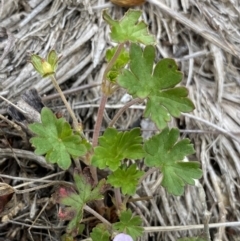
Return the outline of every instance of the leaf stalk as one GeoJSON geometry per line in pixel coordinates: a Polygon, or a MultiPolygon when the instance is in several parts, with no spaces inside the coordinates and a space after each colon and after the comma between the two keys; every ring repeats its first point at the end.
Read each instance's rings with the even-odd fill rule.
{"type": "Polygon", "coordinates": [[[57,82],[57,81],[54,75],[51,75],[51,79],[52,83],[59,94],[67,109],[73,121],[73,126],[76,131],[79,131],[79,128],[77,119],[71,107],[67,101],[58,83],[57,82]]]}

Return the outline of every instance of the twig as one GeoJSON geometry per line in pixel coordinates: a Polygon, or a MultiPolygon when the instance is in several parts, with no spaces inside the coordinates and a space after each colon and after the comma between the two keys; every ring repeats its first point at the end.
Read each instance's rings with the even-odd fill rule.
{"type": "Polygon", "coordinates": [[[202,122],[207,125],[214,128],[224,134],[230,137],[239,143],[240,143],[240,142],[239,138],[238,138],[232,134],[228,131],[220,127],[219,126],[212,123],[208,121],[193,115],[185,113],[183,113],[181,114],[192,119],[198,120],[198,121],[202,122]]]}
{"type": "Polygon", "coordinates": [[[196,187],[198,187],[199,197],[202,204],[203,212],[204,217],[203,218],[204,228],[203,233],[204,239],[205,237],[207,241],[211,241],[209,229],[209,222],[211,215],[211,211],[210,213],[207,209],[206,194],[204,189],[200,182],[197,179],[195,182],[196,187]]]}
{"type": "MultiPolygon", "coordinates": [[[[31,188],[22,190],[17,190],[17,188],[21,188],[21,187],[29,185],[33,183],[34,182],[24,183],[17,186],[13,187],[15,191],[16,194],[22,194],[34,191],[45,188],[55,185],[65,185],[69,186],[74,187],[73,183],[68,182],[64,181],[54,181],[50,180],[52,181],[48,181],[48,183],[46,184],[31,188]]],[[[47,182],[46,180],[45,182],[47,182]]]]}
{"type": "MultiPolygon", "coordinates": [[[[145,233],[156,232],[178,231],[188,230],[203,229],[204,227],[203,223],[198,225],[194,225],[174,226],[161,226],[147,227],[143,227],[145,233]]],[[[240,221],[238,222],[233,222],[217,223],[213,223],[209,224],[209,228],[229,227],[236,227],[240,226],[240,221]]],[[[34,225],[32,228],[39,229],[49,229],[53,230],[58,229],[58,230],[61,229],[61,230],[66,228],[66,226],[41,226],[43,225],[39,226],[34,225]]],[[[31,225],[23,223],[24,222],[19,222],[11,220],[7,221],[10,223],[17,224],[21,226],[31,227],[31,225]]],[[[107,222],[111,225],[106,219],[106,224],[107,222]]],[[[90,240],[92,239],[88,239],[86,240],[90,240]]],[[[1,228],[1,223],[0,226],[1,228]]]]}
{"type": "MultiPolygon", "coordinates": [[[[11,179],[16,180],[28,181],[37,182],[42,182],[42,181],[53,177],[58,176],[65,173],[65,171],[61,171],[61,172],[56,173],[46,176],[42,178],[36,178],[38,179],[30,178],[21,177],[17,177],[10,175],[0,174],[0,177],[11,179]]],[[[47,183],[49,181],[48,179],[47,183]]]]}
{"type": "Polygon", "coordinates": [[[2,36],[7,35],[8,37],[7,43],[5,47],[2,55],[0,59],[0,64],[1,66],[2,62],[9,52],[13,49],[15,42],[16,39],[15,38],[13,34],[5,29],[6,28],[1,27],[0,30],[0,37],[4,37],[2,36]]]}
{"type": "MultiPolygon", "coordinates": [[[[65,226],[55,226],[51,225],[49,226],[39,225],[41,226],[27,224],[25,223],[12,220],[9,220],[8,223],[10,223],[18,225],[36,229],[40,229],[53,230],[63,230],[67,227],[65,226]]],[[[1,223],[0,226],[1,228],[1,223]]]]}
{"type": "Polygon", "coordinates": [[[23,19],[23,21],[19,24],[19,28],[22,28],[24,26],[30,21],[39,13],[49,4],[53,1],[51,0],[46,0],[44,1],[35,8],[34,9],[27,17],[23,19]]]}
{"type": "Polygon", "coordinates": [[[158,0],[149,0],[147,1],[151,4],[153,4],[156,6],[164,12],[171,16],[171,17],[184,25],[189,28],[193,31],[199,34],[206,39],[217,46],[229,53],[233,55],[237,58],[239,58],[240,54],[237,50],[232,47],[231,49],[224,41],[221,41],[219,36],[214,32],[209,29],[209,30],[202,28],[198,25],[181,14],[179,12],[175,11],[167,6],[165,4],[158,0]]]}
{"type": "Polygon", "coordinates": [[[42,213],[46,208],[49,203],[49,199],[42,208],[40,212],[39,212],[37,216],[31,225],[32,226],[28,228],[28,232],[32,240],[34,240],[32,236],[30,231],[36,222],[38,218],[39,218],[42,213]]]}
{"type": "MultiPolygon", "coordinates": [[[[204,229],[204,224],[199,224],[199,225],[175,226],[168,226],[148,227],[144,227],[144,231],[145,233],[154,232],[174,231],[192,230],[197,229],[204,229]]],[[[229,227],[231,227],[240,226],[240,221],[236,222],[232,222],[218,223],[213,223],[209,224],[209,228],[229,227]]]]}
{"type": "Polygon", "coordinates": [[[0,94],[0,98],[5,101],[10,105],[11,105],[19,111],[24,114],[26,114],[28,113],[17,106],[18,105],[13,104],[13,103],[2,96],[0,94]]]}
{"type": "Polygon", "coordinates": [[[23,131],[21,126],[12,121],[8,119],[2,115],[0,113],[0,119],[2,119],[3,120],[19,132],[21,134],[19,134],[23,140],[23,142],[28,143],[28,141],[26,133],[23,131]]]}
{"type": "Polygon", "coordinates": [[[22,158],[32,160],[36,162],[43,167],[48,168],[46,169],[54,170],[54,167],[46,162],[45,158],[41,156],[38,156],[31,151],[21,150],[17,149],[5,148],[0,148],[0,157],[7,157],[5,156],[12,157],[17,156],[18,158],[22,158]]]}
{"type": "MultiPolygon", "coordinates": [[[[66,95],[75,94],[81,91],[92,88],[96,87],[100,85],[100,83],[94,83],[90,84],[79,86],[75,88],[72,88],[68,90],[63,91],[63,93],[66,97],[66,95]]],[[[58,93],[54,93],[56,94],[52,94],[47,96],[42,97],[42,99],[43,101],[52,100],[60,97],[60,94],[58,93]]]]}

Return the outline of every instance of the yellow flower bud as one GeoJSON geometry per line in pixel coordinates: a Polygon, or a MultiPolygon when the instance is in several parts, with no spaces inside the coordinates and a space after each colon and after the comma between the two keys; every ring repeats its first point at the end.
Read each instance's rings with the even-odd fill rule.
{"type": "Polygon", "coordinates": [[[42,63],[42,68],[44,75],[47,75],[55,73],[54,72],[53,67],[52,69],[51,63],[50,65],[47,61],[43,60],[42,63]]]}
{"type": "Polygon", "coordinates": [[[42,77],[46,77],[54,74],[57,68],[59,59],[55,50],[52,50],[48,53],[47,60],[44,59],[38,55],[34,54],[31,55],[31,61],[30,61],[35,69],[42,77]]]}

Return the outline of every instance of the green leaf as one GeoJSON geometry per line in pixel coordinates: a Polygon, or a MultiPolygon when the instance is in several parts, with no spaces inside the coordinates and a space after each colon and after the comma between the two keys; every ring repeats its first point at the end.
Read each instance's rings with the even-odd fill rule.
{"type": "Polygon", "coordinates": [[[191,112],[194,108],[193,102],[187,98],[188,92],[186,88],[182,87],[173,87],[179,84],[182,78],[182,73],[177,70],[177,65],[173,59],[163,59],[158,62],[154,69],[155,50],[153,46],[146,46],[143,51],[137,44],[131,44],[130,53],[130,65],[129,63],[130,70],[124,69],[117,79],[120,86],[127,89],[128,93],[135,97],[144,98],[148,98],[148,100],[144,115],[146,117],[151,117],[152,119],[160,129],[164,128],[171,118],[170,114],[175,117],[179,117],[182,112],[191,112]]]}
{"type": "Polygon", "coordinates": [[[89,184],[87,180],[83,175],[76,173],[74,175],[74,179],[77,191],[78,192],[70,191],[63,187],[59,189],[57,202],[66,206],[68,206],[64,209],[63,209],[61,213],[59,213],[59,217],[63,219],[64,220],[71,220],[68,225],[67,230],[68,233],[71,233],[75,235],[78,233],[79,227],[79,223],[81,222],[83,215],[83,209],[85,204],[91,201],[97,200],[102,198],[102,191],[105,184],[105,179],[101,180],[95,188],[92,188],[91,184],[89,184]]]}
{"type": "Polygon", "coordinates": [[[166,127],[160,134],[156,135],[144,143],[145,157],[145,164],[150,167],[154,166],[160,168],[163,174],[163,179],[161,185],[166,188],[169,193],[176,195],[182,195],[183,193],[185,184],[195,185],[193,179],[197,179],[202,176],[202,172],[199,168],[199,162],[183,162],[184,157],[191,154],[195,152],[192,144],[190,144],[190,139],[185,139],[178,141],[179,137],[179,130],[174,128],[170,130],[166,127]]]}
{"type": "Polygon", "coordinates": [[[127,168],[119,168],[114,172],[108,176],[108,183],[117,188],[121,187],[123,195],[133,195],[136,193],[136,189],[138,185],[139,178],[145,173],[142,171],[137,170],[137,166],[138,165],[134,164],[132,165],[131,165],[127,168]]]}
{"type": "MultiPolygon", "coordinates": [[[[79,229],[81,226],[80,227],[80,222],[82,219],[82,208],[80,212],[79,210],[78,212],[70,222],[68,223],[66,231],[68,232],[66,233],[72,234],[70,235],[77,236],[78,234],[79,229]]],[[[82,205],[81,207],[83,208],[82,205]]]]}
{"type": "Polygon", "coordinates": [[[106,230],[106,228],[102,225],[98,225],[97,227],[93,228],[93,229],[90,235],[93,241],[109,241],[111,235],[110,234],[108,230],[106,230]]]}
{"type": "Polygon", "coordinates": [[[42,63],[44,60],[45,59],[42,59],[39,55],[33,54],[31,56],[31,61],[30,61],[36,71],[42,76],[45,74],[43,70],[42,63]]]}
{"type": "Polygon", "coordinates": [[[59,58],[56,51],[55,50],[51,50],[48,54],[47,58],[47,62],[52,66],[53,72],[55,72],[57,68],[58,64],[59,58]]]}
{"type": "Polygon", "coordinates": [[[144,156],[144,152],[142,148],[142,139],[139,128],[135,128],[130,131],[120,132],[113,128],[109,128],[105,131],[103,136],[99,137],[98,142],[99,140],[99,146],[95,147],[94,152],[92,159],[92,164],[97,167],[101,169],[108,167],[113,171],[117,170],[117,169],[121,164],[121,160],[126,158],[131,159],[139,159],[144,156]]]}
{"type": "MultiPolygon", "coordinates": [[[[129,54],[124,48],[119,55],[116,61],[109,72],[108,72],[107,76],[108,80],[112,82],[116,82],[116,80],[121,71],[126,65],[129,61],[129,54]]],[[[117,47],[113,47],[115,48],[108,49],[106,53],[106,60],[109,62],[112,58],[114,55],[116,51],[117,47]]]]}
{"type": "Polygon", "coordinates": [[[58,163],[59,167],[65,170],[69,168],[71,164],[71,158],[78,157],[85,155],[87,151],[86,144],[81,140],[80,135],[74,134],[69,124],[63,118],[57,119],[50,109],[44,107],[41,112],[41,117],[42,123],[36,123],[29,125],[30,130],[37,135],[37,136],[30,139],[30,143],[36,148],[35,153],[39,155],[43,155],[46,154],[46,160],[52,163],[58,163]]]}
{"type": "Polygon", "coordinates": [[[144,113],[144,117],[150,117],[160,129],[164,128],[165,127],[167,122],[171,121],[171,116],[175,117],[179,117],[181,114],[181,112],[189,112],[193,110],[194,106],[190,99],[187,98],[188,92],[187,88],[181,87],[176,87],[176,88],[163,91],[159,91],[156,95],[150,96],[147,102],[146,108],[144,113]]]}
{"type": "Polygon", "coordinates": [[[147,24],[142,21],[138,21],[142,13],[142,11],[129,9],[121,20],[117,21],[118,20],[113,20],[107,12],[107,10],[103,10],[103,18],[110,26],[111,31],[110,35],[113,41],[117,42],[118,43],[122,43],[128,41],[145,44],[146,45],[151,44],[155,44],[155,40],[154,36],[149,34],[147,28],[147,24]]]}
{"type": "Polygon", "coordinates": [[[113,229],[117,230],[117,231],[126,233],[130,235],[133,239],[134,240],[136,240],[137,237],[141,236],[143,232],[143,228],[141,227],[140,226],[142,222],[141,218],[137,216],[133,216],[131,210],[129,209],[125,211],[124,211],[121,213],[119,218],[120,220],[121,221],[114,224],[113,225],[113,229]]]}

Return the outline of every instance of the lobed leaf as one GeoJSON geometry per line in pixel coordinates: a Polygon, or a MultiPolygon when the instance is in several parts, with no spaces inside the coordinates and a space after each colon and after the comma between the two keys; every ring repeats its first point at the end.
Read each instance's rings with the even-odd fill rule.
{"type": "Polygon", "coordinates": [[[30,139],[31,144],[36,148],[35,153],[39,155],[43,155],[46,154],[46,160],[52,163],[58,163],[59,167],[65,170],[68,169],[71,164],[71,157],[73,158],[85,155],[87,151],[87,145],[81,140],[80,135],[74,134],[69,124],[63,118],[57,119],[50,109],[44,107],[41,112],[41,117],[42,123],[36,123],[29,125],[30,130],[37,135],[30,139]]]}
{"type": "Polygon", "coordinates": [[[178,71],[176,63],[173,59],[163,59],[158,62],[154,68],[155,50],[153,46],[146,46],[143,51],[137,44],[131,44],[130,53],[130,62],[129,66],[130,70],[124,69],[117,79],[120,86],[127,89],[128,93],[136,97],[143,98],[147,98],[148,100],[144,115],[146,117],[150,117],[160,129],[164,128],[166,126],[167,122],[171,120],[171,116],[178,117],[180,116],[181,112],[189,112],[193,110],[194,106],[190,99],[187,98],[188,92],[186,88],[182,87],[174,87],[182,80],[182,73],[178,71]]]}
{"type": "Polygon", "coordinates": [[[120,221],[112,225],[114,229],[120,231],[118,232],[123,232],[129,234],[135,241],[137,238],[137,237],[141,236],[143,232],[143,228],[140,226],[142,222],[141,218],[137,216],[133,216],[131,210],[129,209],[127,210],[122,212],[119,217],[120,221]]]}
{"type": "Polygon", "coordinates": [[[135,128],[130,131],[120,132],[113,128],[109,128],[105,131],[103,136],[99,137],[99,146],[95,147],[94,152],[92,159],[92,164],[97,167],[101,169],[108,167],[113,171],[117,170],[117,169],[121,164],[121,160],[126,158],[131,159],[139,159],[144,156],[144,152],[142,148],[142,139],[139,128],[135,128]]]}
{"type": "Polygon", "coordinates": [[[65,211],[58,216],[64,220],[66,220],[66,217],[70,217],[69,219],[71,220],[68,225],[67,230],[68,233],[76,233],[83,216],[83,209],[85,204],[91,201],[97,200],[102,198],[102,191],[105,184],[105,180],[104,179],[100,181],[96,187],[94,189],[88,182],[84,176],[75,172],[74,175],[74,179],[77,191],[78,192],[72,191],[67,190],[69,189],[61,188],[59,189],[58,194],[57,202],[66,206],[65,211]]]}
{"type": "Polygon", "coordinates": [[[114,20],[108,15],[107,10],[103,10],[103,18],[110,26],[111,31],[110,35],[112,40],[118,43],[123,43],[127,41],[129,41],[137,43],[141,43],[146,45],[155,43],[155,39],[153,35],[148,34],[147,24],[142,21],[138,21],[138,20],[142,13],[142,11],[129,9],[121,20],[114,20]]]}
{"type": "Polygon", "coordinates": [[[90,235],[93,241],[109,241],[110,236],[111,236],[108,230],[106,230],[106,228],[102,225],[98,225],[97,227],[93,228],[93,229],[90,235]]]}
{"type": "Polygon", "coordinates": [[[135,194],[137,186],[138,186],[138,182],[140,178],[144,173],[143,171],[139,171],[136,164],[132,164],[134,165],[131,165],[127,168],[119,168],[114,172],[108,176],[108,183],[117,188],[121,188],[123,194],[126,195],[131,195],[135,194]]]}
{"type": "Polygon", "coordinates": [[[150,96],[147,102],[146,108],[144,113],[144,117],[150,117],[158,127],[159,128],[161,129],[165,127],[167,122],[171,121],[171,116],[175,117],[179,117],[181,114],[181,112],[189,112],[193,110],[194,106],[190,99],[187,98],[188,92],[187,88],[181,87],[176,87],[176,88],[163,91],[159,91],[156,95],[150,96]]]}
{"type": "Polygon", "coordinates": [[[194,179],[198,179],[202,176],[202,172],[199,168],[199,163],[195,162],[183,162],[184,157],[191,154],[195,152],[192,143],[191,145],[189,139],[185,139],[178,141],[179,137],[179,130],[174,128],[170,130],[166,127],[160,134],[156,135],[144,143],[144,149],[146,153],[145,157],[145,164],[151,167],[154,166],[160,168],[163,174],[162,186],[166,188],[168,192],[175,195],[179,195],[183,194],[185,184],[194,185],[194,179]]]}

